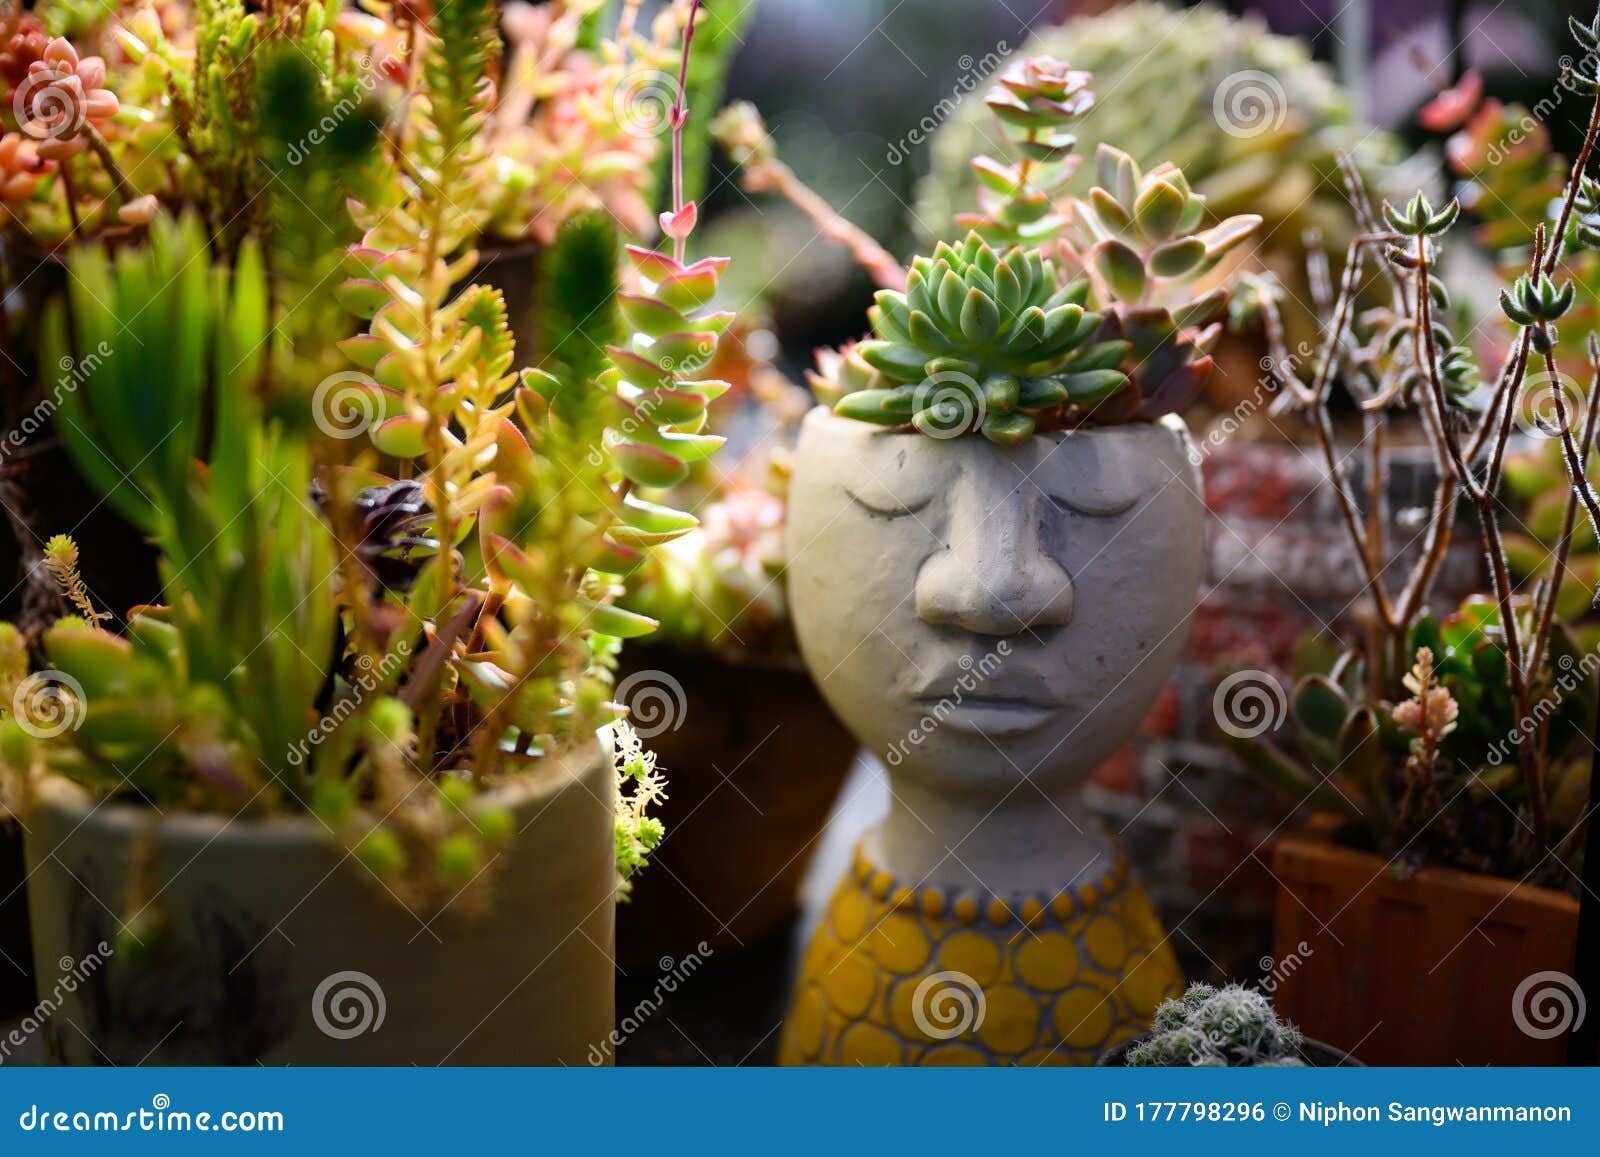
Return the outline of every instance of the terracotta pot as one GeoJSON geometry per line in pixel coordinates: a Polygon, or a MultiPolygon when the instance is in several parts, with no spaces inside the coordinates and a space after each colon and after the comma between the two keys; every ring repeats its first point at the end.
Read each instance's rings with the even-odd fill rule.
{"type": "Polygon", "coordinates": [[[59,1005],[42,1019],[47,1060],[59,1064],[583,1064],[613,1028],[614,782],[609,761],[597,746],[562,757],[495,793],[520,821],[504,867],[490,883],[491,909],[468,914],[456,905],[420,918],[395,900],[333,843],[320,824],[300,816],[258,820],[156,812],[119,802],[96,805],[81,790],[58,778],[44,784],[26,839],[35,962],[41,997],[59,1005]],[[156,930],[138,948],[118,931],[130,912],[128,889],[135,857],[146,857],[156,930]]]}
{"type": "Polygon", "coordinates": [[[716,952],[751,945],[783,927],[796,913],[798,888],[827,816],[858,749],[854,739],[833,716],[797,658],[706,654],[640,645],[626,649],[618,684],[641,732],[668,777],[668,798],[658,811],[668,834],[637,885],[637,897],[618,909],[618,956],[624,966],[695,952],[703,940],[716,952]]]}
{"type": "Polygon", "coordinates": [[[1308,1034],[1358,1052],[1375,1065],[1558,1065],[1564,1062],[1572,996],[1578,902],[1565,893],[1445,868],[1426,867],[1407,880],[1393,878],[1383,858],[1317,841],[1293,839],[1280,842],[1273,865],[1280,882],[1276,918],[1275,972],[1282,977],[1272,997],[1282,1012],[1308,1034]]]}
{"type": "MultiPolygon", "coordinates": [[[[1316,1040],[1306,1039],[1299,1050],[1301,1059],[1310,1067],[1367,1067],[1345,1051],[1316,1040]]],[[[1127,1054],[1133,1048],[1147,1039],[1150,1034],[1143,1034],[1138,1037],[1122,1042],[1102,1055],[1096,1062],[1096,1067],[1126,1067],[1127,1054]]]]}

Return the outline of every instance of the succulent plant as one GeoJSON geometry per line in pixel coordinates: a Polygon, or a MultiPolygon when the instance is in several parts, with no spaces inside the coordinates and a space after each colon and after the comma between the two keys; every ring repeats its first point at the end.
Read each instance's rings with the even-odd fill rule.
{"type": "MultiPolygon", "coordinates": [[[[1039,29],[1019,50],[1021,56],[1054,55],[1091,74],[1104,98],[1071,125],[1079,153],[1092,156],[1100,143],[1114,143],[1146,168],[1167,160],[1179,166],[1217,214],[1258,213],[1266,219],[1257,253],[1285,279],[1301,273],[1300,238],[1307,227],[1321,230],[1330,248],[1340,252],[1355,230],[1354,218],[1339,189],[1337,153],[1345,149],[1381,191],[1401,182],[1392,175],[1403,152],[1393,135],[1355,123],[1349,98],[1299,38],[1272,34],[1258,17],[1236,17],[1214,6],[1176,8],[1153,0],[1135,0],[1103,14],[1074,16],[1059,27],[1039,29]]],[[[1007,165],[1018,159],[1017,146],[995,127],[988,110],[970,101],[962,103],[933,137],[931,170],[919,185],[914,220],[931,233],[924,243],[952,237],[945,224],[973,201],[979,178],[968,168],[971,157],[987,153],[1007,165]]],[[[1080,172],[1069,177],[1063,191],[1086,196],[1093,174],[1080,172]]]]}
{"type": "Polygon", "coordinates": [[[1262,222],[1256,214],[1237,215],[1206,227],[1206,200],[1192,191],[1182,171],[1166,162],[1145,173],[1127,153],[1102,143],[1096,155],[1097,184],[1074,206],[1073,227],[1106,305],[1098,340],[1129,343],[1120,366],[1134,387],[1113,398],[1097,422],[1147,419],[1186,408],[1206,386],[1213,364],[1209,354],[1222,331],[1218,319],[1227,309],[1230,294],[1220,286],[1193,297],[1185,289],[1215,268],[1227,254],[1248,239],[1262,222]]]}
{"type": "Polygon", "coordinates": [[[1042,245],[1059,235],[1069,220],[1059,209],[1056,193],[1078,167],[1079,158],[1072,154],[1077,139],[1068,129],[1094,107],[1095,95],[1087,89],[1092,75],[1046,54],[1028,56],[1007,69],[985,100],[1019,157],[1012,165],[985,155],[974,158],[970,164],[979,181],[978,198],[982,213],[955,215],[955,225],[973,230],[989,242],[1003,246],[1042,245]]]}
{"type": "Polygon", "coordinates": [[[1219,988],[1196,982],[1181,997],[1166,1000],[1157,1008],[1151,1033],[1129,1049],[1126,1062],[1129,1067],[1303,1067],[1306,1063],[1299,1053],[1305,1039],[1295,1026],[1280,1019],[1266,995],[1233,983],[1219,988]]]}
{"type": "Polygon", "coordinates": [[[1476,871],[1506,871],[1516,864],[1518,811],[1527,790],[1517,774],[1517,745],[1536,742],[1547,754],[1556,779],[1550,786],[1553,814],[1560,823],[1578,819],[1588,730],[1600,691],[1593,664],[1571,631],[1559,621],[1553,625],[1550,643],[1552,673],[1540,692],[1531,734],[1525,734],[1508,685],[1505,636],[1494,600],[1472,595],[1447,617],[1420,616],[1408,635],[1406,672],[1396,698],[1373,698],[1366,659],[1346,651],[1327,670],[1303,669],[1288,698],[1295,758],[1264,737],[1229,737],[1228,743],[1257,777],[1292,801],[1333,816],[1361,834],[1361,843],[1385,851],[1408,848],[1411,856],[1476,871]]]}
{"type": "Polygon", "coordinates": [[[1113,367],[1128,348],[1117,344],[1086,346],[1101,320],[1086,310],[1087,282],[1060,284],[1054,265],[1035,250],[995,251],[974,232],[959,249],[941,242],[932,256],[914,260],[905,291],[880,290],[869,316],[876,338],[856,345],[845,361],[871,369],[861,388],[848,391],[847,379],[836,375],[830,386],[844,394],[834,408],[840,415],[880,425],[909,426],[938,438],[976,432],[999,444],[1016,444],[1036,432],[1079,424],[1110,396],[1127,387],[1127,378],[1113,367]]]}

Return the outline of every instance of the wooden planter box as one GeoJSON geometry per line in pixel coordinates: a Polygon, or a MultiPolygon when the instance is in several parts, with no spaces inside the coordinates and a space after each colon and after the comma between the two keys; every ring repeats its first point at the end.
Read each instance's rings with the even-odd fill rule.
{"type": "MultiPolygon", "coordinates": [[[[1316,841],[1289,838],[1279,843],[1273,864],[1280,883],[1276,907],[1276,941],[1270,981],[1276,1005],[1309,1036],[1354,1052],[1370,1065],[1561,1065],[1566,1061],[1567,1033],[1539,1039],[1520,1028],[1513,1009],[1518,986],[1538,972],[1557,972],[1571,977],[1580,907],[1568,894],[1480,875],[1430,866],[1406,880],[1394,879],[1382,858],[1316,841]]],[[[1523,1000],[1522,1020],[1538,1030],[1541,1021],[1528,1015],[1529,999],[1523,1000]]]]}

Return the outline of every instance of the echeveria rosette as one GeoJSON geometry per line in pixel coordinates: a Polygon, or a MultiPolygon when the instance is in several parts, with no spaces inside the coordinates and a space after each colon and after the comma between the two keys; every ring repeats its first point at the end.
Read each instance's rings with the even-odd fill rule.
{"type": "Polygon", "coordinates": [[[887,426],[908,426],[941,439],[975,431],[1001,445],[1017,444],[1039,429],[1056,429],[1081,423],[1100,404],[1129,385],[1125,376],[1113,368],[1129,348],[1118,342],[1088,344],[1102,318],[1083,308],[1089,285],[1081,280],[1061,285],[1052,264],[1036,250],[1014,249],[1001,255],[974,232],[959,249],[941,242],[932,256],[914,260],[904,292],[880,290],[869,316],[875,336],[821,366],[838,398],[834,411],[842,416],[887,426]]]}
{"type": "Polygon", "coordinates": [[[1120,365],[1137,388],[1118,398],[1097,421],[1149,420],[1185,409],[1203,390],[1214,366],[1209,353],[1222,333],[1219,318],[1228,306],[1229,294],[1221,285],[1194,296],[1188,287],[1217,268],[1225,256],[1249,238],[1261,223],[1259,215],[1237,215],[1205,228],[1206,199],[1192,191],[1180,168],[1164,163],[1145,173],[1128,154],[1101,144],[1096,157],[1098,183],[1086,199],[1075,202],[1073,222],[1084,257],[1108,303],[1098,340],[1128,343],[1128,358],[1120,365]]]}

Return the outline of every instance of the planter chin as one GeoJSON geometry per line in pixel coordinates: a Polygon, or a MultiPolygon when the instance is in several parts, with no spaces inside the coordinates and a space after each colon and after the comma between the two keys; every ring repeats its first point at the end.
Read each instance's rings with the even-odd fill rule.
{"type": "Polygon", "coordinates": [[[1281,886],[1277,900],[1275,961],[1282,980],[1273,997],[1284,1013],[1307,1033],[1359,1052],[1369,1063],[1381,1065],[1558,1065],[1565,1062],[1567,1033],[1579,1007],[1572,978],[1579,904],[1566,893],[1446,868],[1425,867],[1406,879],[1395,878],[1385,859],[1323,841],[1297,838],[1280,842],[1273,865],[1281,886]]]}
{"type": "Polygon", "coordinates": [[[93,799],[63,779],[42,782],[25,839],[34,955],[41,998],[56,1006],[42,1021],[46,1060],[52,1064],[319,1065],[542,1065],[587,1063],[613,1026],[614,772],[599,743],[552,756],[542,768],[488,793],[485,800],[510,808],[518,823],[483,904],[468,912],[456,902],[419,915],[401,904],[314,820],[303,816],[251,819],[167,812],[93,799]],[[136,911],[129,885],[136,877],[146,882],[149,903],[130,927],[123,923],[136,911]]]}
{"type": "Polygon", "coordinates": [[[667,832],[633,901],[618,908],[618,956],[623,968],[698,951],[702,942],[718,953],[756,944],[787,926],[797,911],[797,892],[832,805],[858,749],[855,740],[830,711],[797,656],[736,651],[702,652],[663,646],[631,646],[624,651],[617,687],[633,712],[634,725],[668,776],[669,794],[656,811],[667,832]]]}

